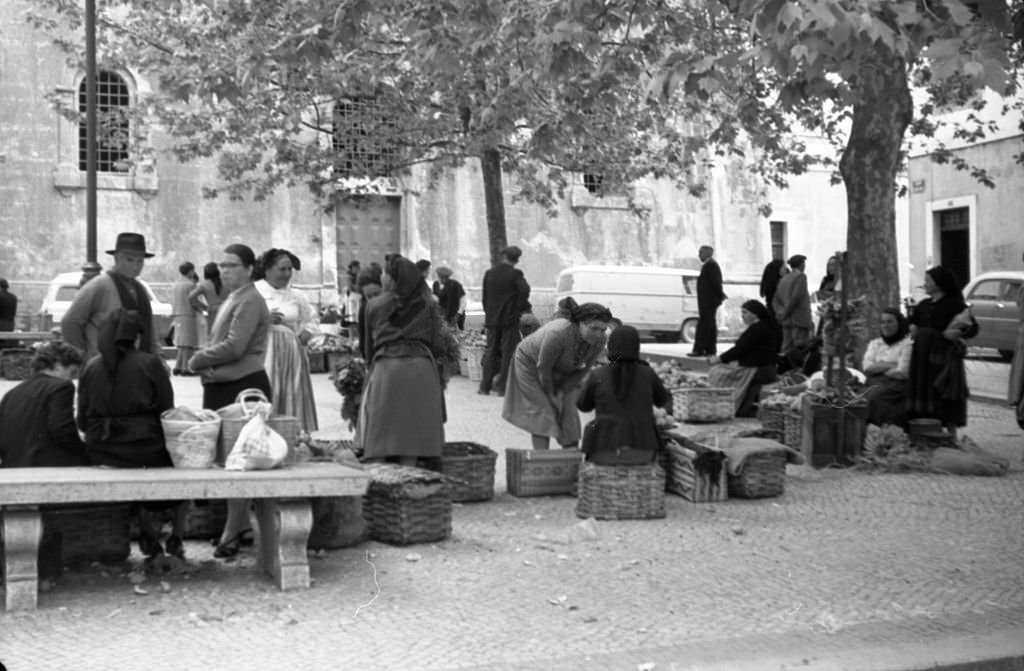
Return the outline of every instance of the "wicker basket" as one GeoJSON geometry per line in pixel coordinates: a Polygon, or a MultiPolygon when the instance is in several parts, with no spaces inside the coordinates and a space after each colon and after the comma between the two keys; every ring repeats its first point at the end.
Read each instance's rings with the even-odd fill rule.
{"type": "Polygon", "coordinates": [[[309,371],[311,374],[328,372],[326,353],[318,350],[319,351],[308,351],[309,371]]]}
{"type": "Polygon", "coordinates": [[[656,464],[629,466],[607,466],[586,462],[579,469],[579,497],[576,507],[577,517],[617,520],[626,519],[649,519],[665,517],[665,472],[656,464]]]}
{"type": "Polygon", "coordinates": [[[432,471],[389,464],[374,464],[366,466],[371,478],[367,493],[363,498],[363,513],[369,537],[382,542],[401,545],[439,541],[448,538],[451,533],[451,500],[443,476],[432,471]]]}
{"type": "Polygon", "coordinates": [[[666,445],[667,463],[665,489],[695,503],[723,501],[728,499],[727,468],[723,458],[717,474],[705,472],[700,463],[695,467],[694,463],[702,449],[715,449],[708,446],[694,444],[682,445],[674,441],[668,441],[666,445]]]}
{"type": "Polygon", "coordinates": [[[505,452],[506,458],[506,484],[508,493],[514,496],[521,497],[566,494],[575,495],[582,455],[578,449],[546,450],[530,450],[507,448],[505,452]]]}
{"type": "Polygon", "coordinates": [[[466,376],[471,381],[478,381],[482,380],[483,374],[483,368],[482,361],[484,350],[479,347],[466,348],[466,356],[465,360],[466,368],[466,376]]]}
{"type": "Polygon", "coordinates": [[[31,376],[31,363],[33,356],[33,350],[28,348],[6,348],[0,350],[0,374],[4,378],[10,380],[24,380],[31,376]]]}
{"type": "Polygon", "coordinates": [[[786,456],[779,451],[766,451],[750,454],[746,458],[738,475],[728,475],[728,489],[730,495],[739,498],[762,498],[779,496],[784,493],[786,456]]]}
{"type": "Polygon", "coordinates": [[[728,388],[684,387],[672,390],[673,404],[673,416],[680,421],[695,423],[712,422],[725,422],[731,420],[735,413],[735,403],[733,399],[733,389],[728,388]]]}
{"type": "Polygon", "coordinates": [[[787,446],[797,450],[801,450],[802,436],[802,416],[801,412],[794,410],[784,410],[784,430],[783,434],[784,438],[783,443],[787,446]]]}
{"type": "Polygon", "coordinates": [[[450,478],[451,487],[450,492],[451,500],[457,502],[485,501],[494,497],[494,482],[497,453],[485,446],[472,442],[447,442],[444,446],[440,462],[442,474],[450,478]]]}
{"type": "Polygon", "coordinates": [[[61,537],[61,563],[95,561],[107,563],[123,561],[130,555],[130,504],[97,504],[85,505],[76,504],[67,506],[45,507],[42,514],[44,528],[49,533],[59,532],[61,537]]]}
{"type": "Polygon", "coordinates": [[[775,432],[784,435],[785,431],[785,408],[777,406],[770,406],[766,407],[762,406],[758,410],[757,418],[761,421],[763,430],[775,432]]]}

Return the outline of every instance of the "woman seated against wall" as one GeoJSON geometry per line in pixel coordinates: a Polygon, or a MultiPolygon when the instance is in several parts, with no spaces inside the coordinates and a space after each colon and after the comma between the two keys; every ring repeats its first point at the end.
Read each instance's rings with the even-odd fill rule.
{"type": "Polygon", "coordinates": [[[897,308],[887,308],[880,315],[880,336],[870,341],[864,356],[862,368],[867,377],[868,422],[877,425],[889,424],[902,425],[906,423],[906,408],[908,396],[908,383],[912,354],[913,343],[909,335],[909,323],[897,308]]]}
{"type": "Polygon", "coordinates": [[[776,366],[779,347],[778,332],[771,314],[767,307],[758,300],[749,300],[742,304],[741,317],[747,327],[733,347],[719,355],[710,358],[709,381],[713,387],[733,387],[737,417],[750,417],[756,415],[756,405],[762,385],[774,382],[777,376],[776,366]]]}

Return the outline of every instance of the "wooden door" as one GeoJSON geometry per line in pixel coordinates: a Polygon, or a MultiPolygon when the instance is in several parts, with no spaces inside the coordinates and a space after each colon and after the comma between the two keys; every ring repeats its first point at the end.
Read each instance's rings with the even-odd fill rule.
{"type": "Polygon", "coordinates": [[[400,217],[400,198],[384,196],[355,196],[341,200],[335,209],[337,252],[337,267],[342,274],[352,260],[358,260],[364,269],[373,261],[383,264],[385,255],[401,252],[400,217]]]}

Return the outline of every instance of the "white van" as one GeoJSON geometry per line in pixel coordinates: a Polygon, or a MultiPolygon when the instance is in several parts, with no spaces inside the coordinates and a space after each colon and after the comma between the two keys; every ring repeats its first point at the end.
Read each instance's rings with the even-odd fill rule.
{"type": "Polygon", "coordinates": [[[596,302],[608,307],[616,318],[638,329],[642,335],[649,336],[659,341],[677,342],[681,339],[689,344],[694,340],[698,317],[696,286],[699,271],[677,268],[634,266],[611,266],[585,265],[567,268],[558,275],[556,287],[556,302],[570,295],[577,303],[596,302]]]}

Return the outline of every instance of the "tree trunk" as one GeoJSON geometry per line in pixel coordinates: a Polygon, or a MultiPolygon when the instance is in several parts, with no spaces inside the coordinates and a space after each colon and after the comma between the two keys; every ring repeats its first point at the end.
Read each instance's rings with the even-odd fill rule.
{"type": "Polygon", "coordinates": [[[489,148],[484,150],[481,156],[481,166],[484,185],[484,191],[486,215],[491,261],[492,266],[499,263],[501,257],[500,252],[507,246],[506,227],[503,197],[501,159],[500,152],[495,148],[489,148]]]}
{"type": "MultiPolygon", "coordinates": [[[[912,118],[913,108],[904,61],[884,52],[862,66],[854,86],[857,102],[854,106],[850,136],[839,165],[846,187],[848,214],[847,249],[849,287],[846,295],[852,299],[864,295],[868,298],[867,318],[870,332],[876,333],[880,309],[900,305],[899,278],[895,228],[895,181],[900,165],[902,139],[912,118]]],[[[861,356],[867,343],[863,343],[856,355],[861,356]]]]}

